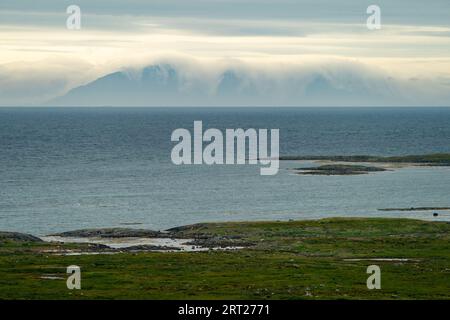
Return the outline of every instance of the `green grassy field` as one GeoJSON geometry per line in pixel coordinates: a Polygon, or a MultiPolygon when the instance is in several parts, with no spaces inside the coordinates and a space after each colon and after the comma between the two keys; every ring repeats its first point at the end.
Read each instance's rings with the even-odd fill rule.
{"type": "Polygon", "coordinates": [[[313,221],[221,223],[201,224],[182,231],[186,236],[202,234],[236,236],[255,245],[242,250],[226,251],[155,253],[122,253],[111,255],[58,256],[41,251],[55,248],[58,244],[11,242],[0,243],[0,299],[7,299],[450,299],[450,223],[440,222],[428,222],[403,219],[352,219],[336,218],[313,221]],[[379,265],[381,269],[381,290],[368,290],[366,286],[366,267],[373,264],[379,265]],[[81,290],[67,290],[66,285],[66,267],[73,264],[81,267],[81,290]],[[409,261],[370,261],[374,258],[401,258],[409,261]],[[41,279],[47,275],[56,276],[62,279],[41,279]],[[350,262],[346,259],[363,259],[350,262]]]}

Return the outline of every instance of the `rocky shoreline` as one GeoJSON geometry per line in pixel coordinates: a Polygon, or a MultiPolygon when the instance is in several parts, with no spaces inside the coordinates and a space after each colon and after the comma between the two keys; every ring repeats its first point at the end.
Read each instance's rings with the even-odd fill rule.
{"type": "Polygon", "coordinates": [[[170,234],[164,232],[145,229],[119,228],[102,228],[98,229],[83,229],[57,233],[48,236],[71,237],[89,237],[112,238],[138,237],[143,238],[163,238],[170,237],[170,234]]]}
{"type": "Polygon", "coordinates": [[[445,210],[450,210],[450,207],[411,207],[407,208],[383,208],[377,210],[379,211],[426,211],[445,210]]]}
{"type": "Polygon", "coordinates": [[[378,172],[387,171],[387,169],[379,167],[371,166],[340,164],[331,164],[327,165],[322,165],[317,167],[297,168],[292,169],[298,174],[305,175],[355,175],[366,174],[374,172],[378,172]]]}
{"type": "Polygon", "coordinates": [[[37,242],[42,242],[44,241],[40,238],[29,234],[16,232],[8,232],[0,231],[0,242],[8,241],[25,242],[32,242],[30,243],[37,242]]]}
{"type": "Polygon", "coordinates": [[[450,166],[450,153],[438,153],[434,154],[416,155],[394,156],[382,156],[360,155],[353,155],[343,156],[339,155],[329,156],[280,156],[279,160],[283,160],[288,161],[292,160],[311,161],[322,161],[345,162],[355,162],[378,163],[403,164],[412,164],[426,166],[450,166]]]}
{"type": "Polygon", "coordinates": [[[42,237],[37,237],[29,234],[14,232],[0,232],[0,243],[10,241],[16,242],[39,243],[79,244],[79,249],[62,249],[53,250],[47,253],[62,254],[90,254],[130,252],[143,252],[158,251],[171,252],[237,249],[252,246],[254,243],[242,240],[240,236],[219,236],[201,232],[201,224],[195,225],[185,226],[173,228],[165,231],[157,231],[145,229],[119,228],[82,229],[57,233],[42,237]]]}

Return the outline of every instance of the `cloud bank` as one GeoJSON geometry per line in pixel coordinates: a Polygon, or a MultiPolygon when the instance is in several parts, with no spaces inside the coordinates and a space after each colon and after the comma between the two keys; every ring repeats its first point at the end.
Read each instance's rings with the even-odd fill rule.
{"type": "Polygon", "coordinates": [[[397,78],[379,69],[354,61],[342,59],[331,59],[324,61],[306,60],[300,63],[284,63],[280,62],[262,63],[253,63],[234,59],[211,61],[201,61],[183,58],[157,59],[149,64],[142,66],[125,67],[70,90],[65,94],[50,100],[47,104],[59,106],[385,106],[444,105],[449,102],[448,86],[436,84],[432,86],[424,79],[405,79],[397,78]],[[422,89],[433,87],[432,91],[422,89]]]}
{"type": "Polygon", "coordinates": [[[1,0],[0,5],[0,106],[40,105],[57,101],[65,105],[110,105],[114,104],[129,105],[358,105],[449,105],[450,69],[450,1],[438,0],[428,3],[418,0],[378,0],[382,15],[382,30],[370,31],[365,25],[367,17],[366,8],[371,2],[356,0],[331,1],[327,0],[192,0],[130,0],[80,0],[82,30],[71,31],[66,28],[67,6],[74,3],[69,0],[21,0],[1,0]],[[114,91],[108,93],[108,84],[114,91]]]}

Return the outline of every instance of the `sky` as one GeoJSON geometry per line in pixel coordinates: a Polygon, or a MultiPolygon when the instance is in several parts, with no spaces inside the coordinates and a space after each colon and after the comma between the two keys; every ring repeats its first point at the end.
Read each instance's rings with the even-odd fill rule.
{"type": "MultiPolygon", "coordinates": [[[[387,83],[395,99],[387,100],[382,104],[450,105],[450,0],[421,1],[417,0],[346,0],[334,1],[312,0],[155,0],[76,0],[1,0],[0,5],[0,106],[43,105],[77,87],[119,70],[136,70],[161,61],[177,64],[185,72],[195,73],[202,69],[218,75],[229,67],[254,74],[258,72],[272,79],[281,79],[288,84],[293,69],[299,73],[298,77],[308,79],[318,74],[326,74],[333,86],[342,87],[353,78],[364,80],[375,92],[387,83]],[[81,30],[68,30],[66,26],[66,7],[74,4],[81,8],[81,30]],[[366,25],[368,5],[377,4],[381,10],[381,30],[369,30],[366,25]]],[[[290,105],[310,103],[297,96],[283,101],[290,105]]],[[[367,105],[378,105],[375,93],[367,105]]],[[[316,103],[332,105],[334,97],[316,103]]],[[[261,86],[260,80],[253,77],[256,86],[261,86]]],[[[204,91],[209,92],[215,88],[205,87],[204,91]]],[[[273,95],[283,95],[280,90],[273,95]]]]}

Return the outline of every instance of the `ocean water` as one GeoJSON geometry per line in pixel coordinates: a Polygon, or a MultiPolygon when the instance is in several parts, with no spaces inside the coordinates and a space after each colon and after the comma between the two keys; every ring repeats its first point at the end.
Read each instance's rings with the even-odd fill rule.
{"type": "Polygon", "coordinates": [[[432,212],[384,212],[376,209],[397,207],[450,207],[450,167],[408,167],[385,172],[356,176],[298,176],[288,169],[311,164],[292,161],[281,162],[281,169],[276,176],[259,176],[259,165],[211,166],[202,165],[176,166],[171,162],[170,153],[174,143],[170,141],[171,132],[178,127],[192,130],[194,120],[203,120],[203,128],[280,128],[280,155],[348,155],[352,154],[397,155],[450,152],[450,108],[61,108],[0,108],[0,230],[27,232],[39,235],[82,228],[111,227],[131,227],[161,229],[198,222],[219,221],[307,219],[337,216],[360,216],[405,217],[435,220],[450,220],[450,211],[441,211],[439,217],[432,217],[432,212]]]}

